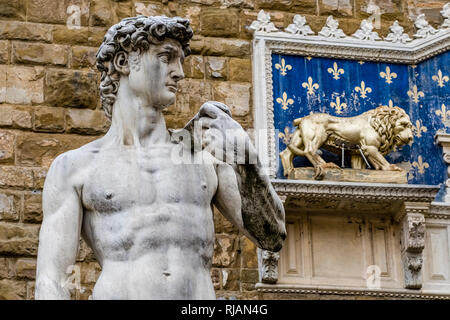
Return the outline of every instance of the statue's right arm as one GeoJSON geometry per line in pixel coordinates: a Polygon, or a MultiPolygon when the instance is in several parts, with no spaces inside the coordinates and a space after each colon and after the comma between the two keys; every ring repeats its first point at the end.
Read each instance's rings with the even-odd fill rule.
{"type": "Polygon", "coordinates": [[[64,285],[68,276],[66,272],[69,266],[75,264],[76,257],[78,250],[82,220],[82,209],[80,195],[80,189],[76,184],[77,177],[75,168],[75,161],[66,153],[56,158],[49,169],[44,186],[43,195],[43,222],[40,230],[38,254],[35,299],[70,299],[70,294],[68,290],[64,285]]]}

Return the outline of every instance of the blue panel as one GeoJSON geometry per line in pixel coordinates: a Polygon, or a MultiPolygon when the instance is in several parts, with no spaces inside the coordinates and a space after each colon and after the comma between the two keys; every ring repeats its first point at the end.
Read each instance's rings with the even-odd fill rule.
{"type": "MultiPolygon", "coordinates": [[[[402,107],[410,117],[415,129],[414,142],[390,153],[387,157],[388,162],[402,165],[408,172],[408,182],[414,184],[428,184],[435,185],[443,183],[446,178],[446,166],[443,161],[441,148],[434,143],[434,136],[438,130],[449,132],[450,122],[450,51],[423,62],[415,66],[400,64],[368,62],[338,59],[308,57],[274,54],[272,58],[274,120],[276,136],[279,140],[279,152],[286,148],[285,140],[286,134],[294,131],[292,121],[297,118],[306,116],[313,112],[321,112],[344,117],[355,116],[381,105],[390,105],[402,107]]],[[[294,167],[312,166],[306,158],[296,157],[294,161],[294,167]]],[[[324,159],[340,164],[340,156],[324,151],[324,159]]],[[[281,163],[278,156],[279,163],[277,177],[284,178],[281,163]]],[[[347,166],[351,166],[348,160],[347,166]]]]}

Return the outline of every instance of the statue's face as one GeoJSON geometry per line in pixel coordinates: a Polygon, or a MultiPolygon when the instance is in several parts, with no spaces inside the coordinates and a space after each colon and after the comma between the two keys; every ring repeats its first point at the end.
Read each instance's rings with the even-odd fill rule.
{"type": "Polygon", "coordinates": [[[401,118],[396,121],[394,129],[394,133],[396,141],[396,144],[399,146],[405,145],[410,143],[413,139],[412,125],[408,116],[406,116],[401,118]]]}
{"type": "Polygon", "coordinates": [[[158,109],[162,109],[169,105],[174,103],[176,94],[178,81],[184,78],[182,66],[184,55],[181,45],[178,41],[171,39],[166,39],[161,44],[151,45],[149,50],[141,54],[132,51],[129,56],[129,65],[130,69],[129,78],[130,87],[134,95],[141,99],[143,105],[154,107],[158,109]]]}

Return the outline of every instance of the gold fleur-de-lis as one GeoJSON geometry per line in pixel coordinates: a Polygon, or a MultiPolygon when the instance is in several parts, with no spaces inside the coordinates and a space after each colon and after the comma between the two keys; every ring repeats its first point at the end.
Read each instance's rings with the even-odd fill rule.
{"type": "Polygon", "coordinates": [[[423,159],[421,155],[419,155],[418,158],[418,160],[413,162],[412,165],[412,166],[417,168],[419,173],[422,174],[426,173],[425,172],[425,169],[429,168],[429,163],[423,161],[423,159]]]}
{"type": "Polygon", "coordinates": [[[421,132],[427,132],[427,128],[424,126],[422,124],[421,120],[416,120],[415,126],[414,124],[412,127],[413,131],[415,136],[420,137],[422,136],[421,132]]]}
{"type": "Polygon", "coordinates": [[[392,82],[392,78],[397,78],[397,74],[394,72],[391,73],[390,67],[388,65],[386,68],[386,72],[380,72],[380,74],[381,78],[385,78],[386,79],[386,83],[391,84],[392,82]]]}
{"type": "Polygon", "coordinates": [[[435,110],[435,114],[441,117],[442,118],[442,122],[446,122],[448,120],[447,116],[450,116],[450,110],[447,110],[445,105],[443,103],[440,110],[435,110]]]}
{"type": "Polygon", "coordinates": [[[287,93],[285,91],[282,95],[282,98],[277,98],[276,101],[280,104],[282,105],[282,109],[285,110],[287,110],[289,105],[293,104],[294,102],[294,100],[287,97],[287,93]]]}
{"type": "Polygon", "coordinates": [[[311,95],[315,93],[315,90],[319,89],[319,84],[315,83],[313,83],[313,81],[312,77],[308,77],[308,82],[303,82],[302,85],[303,88],[307,88],[307,94],[311,95]]]}
{"type": "Polygon", "coordinates": [[[287,74],[286,71],[288,71],[292,69],[292,66],[290,65],[285,63],[285,59],[283,57],[281,60],[281,64],[275,64],[275,68],[279,70],[281,70],[281,75],[285,76],[287,74]]]}
{"type": "Polygon", "coordinates": [[[358,92],[360,92],[361,98],[365,98],[368,96],[365,94],[373,92],[372,91],[372,89],[370,87],[366,87],[364,81],[362,81],[360,87],[355,87],[355,91],[358,92]]]}
{"type": "Polygon", "coordinates": [[[312,58],[313,57],[309,56],[305,58],[309,61],[313,60],[312,59],[312,58]]]}
{"type": "Polygon", "coordinates": [[[282,140],[285,145],[288,145],[290,142],[291,138],[293,134],[290,132],[290,128],[289,127],[285,127],[284,132],[285,133],[279,132],[278,136],[282,139],[282,140]]]}
{"type": "MultiPolygon", "coordinates": [[[[390,99],[388,103],[388,105],[385,105],[391,108],[396,107],[398,106],[394,106],[394,104],[392,100],[390,99]]],[[[382,106],[384,106],[383,104],[382,106]]]]}
{"type": "Polygon", "coordinates": [[[408,96],[412,98],[415,103],[417,103],[419,102],[419,98],[421,97],[423,98],[425,96],[423,92],[418,90],[417,85],[414,85],[412,90],[410,90],[407,92],[408,96]]]}
{"type": "Polygon", "coordinates": [[[433,75],[432,78],[433,80],[437,82],[439,87],[444,87],[444,82],[448,82],[449,81],[449,77],[447,76],[443,76],[442,72],[439,68],[437,75],[433,75]]]}
{"type": "Polygon", "coordinates": [[[340,114],[343,113],[342,109],[346,109],[347,108],[347,104],[343,102],[341,104],[340,99],[340,98],[338,95],[336,98],[336,102],[332,101],[330,104],[331,107],[336,109],[335,110],[336,114],[340,114]]]}
{"type": "Polygon", "coordinates": [[[365,63],[365,62],[361,60],[362,61],[358,61],[359,64],[362,65],[365,63]]]}
{"type": "Polygon", "coordinates": [[[333,67],[332,69],[331,67],[327,69],[328,73],[332,73],[333,74],[333,78],[336,80],[340,79],[340,74],[344,74],[344,70],[342,68],[338,68],[338,66],[336,62],[334,62],[333,67]]]}

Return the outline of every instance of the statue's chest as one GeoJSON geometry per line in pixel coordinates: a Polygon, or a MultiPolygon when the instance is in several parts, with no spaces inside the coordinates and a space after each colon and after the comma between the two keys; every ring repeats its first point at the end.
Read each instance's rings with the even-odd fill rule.
{"type": "Polygon", "coordinates": [[[91,168],[87,170],[82,192],[83,206],[90,210],[101,212],[108,212],[124,211],[132,208],[152,206],[156,203],[173,204],[193,204],[201,206],[209,205],[216,189],[215,172],[212,166],[197,164],[175,164],[171,159],[170,149],[162,148],[144,152],[126,151],[122,152],[99,154],[91,168]]]}

